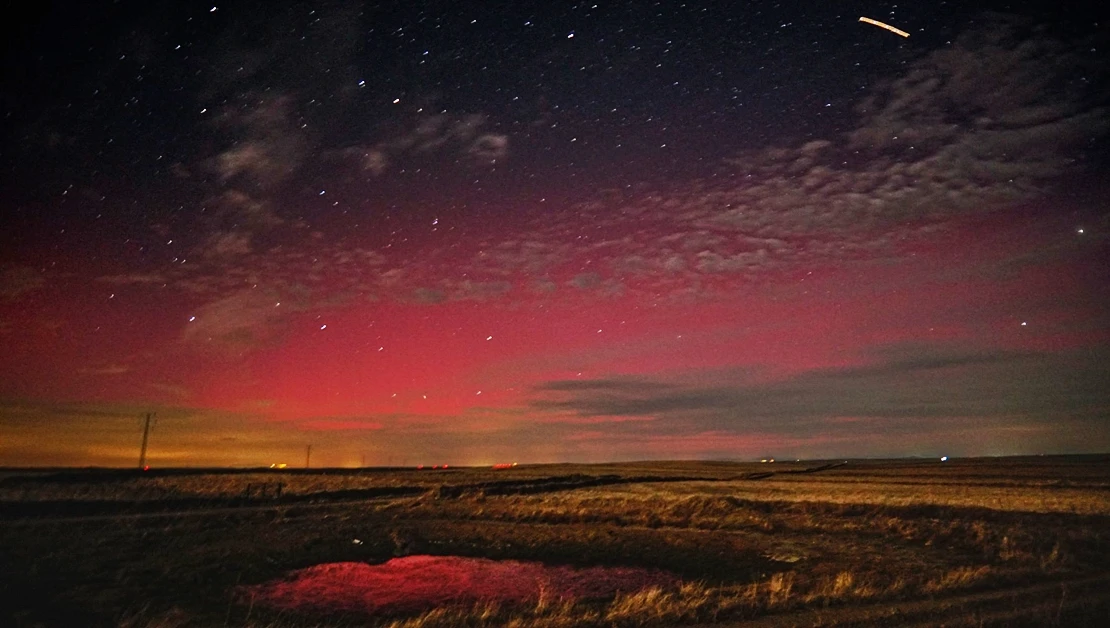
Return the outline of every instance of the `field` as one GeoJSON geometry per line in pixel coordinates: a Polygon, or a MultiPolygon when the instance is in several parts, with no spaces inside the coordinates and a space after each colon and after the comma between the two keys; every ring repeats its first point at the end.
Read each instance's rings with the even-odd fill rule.
{"type": "Polygon", "coordinates": [[[745,463],[688,462],[521,466],[508,469],[188,470],[0,470],[0,626],[252,627],[351,626],[755,626],[1043,626],[1110,625],[1110,456],[983,459],[745,463]],[[479,579],[551,572],[568,582],[603,573],[639,573],[646,583],[597,595],[559,593],[557,588],[499,598],[479,579]],[[399,592],[382,592],[373,611],[328,603],[363,572],[411,592],[402,606],[384,604],[399,592]],[[297,587],[293,573],[330,573],[328,584],[315,583],[309,606],[276,605],[262,594],[269,587],[297,587]],[[444,578],[473,585],[475,596],[431,603],[420,605],[417,594],[444,578]]]}

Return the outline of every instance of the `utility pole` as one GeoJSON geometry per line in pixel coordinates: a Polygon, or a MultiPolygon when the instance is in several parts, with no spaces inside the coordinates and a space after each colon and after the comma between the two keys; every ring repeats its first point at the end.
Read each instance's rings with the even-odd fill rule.
{"type": "Polygon", "coordinates": [[[144,469],[146,465],[146,457],[151,421],[155,413],[146,413],[145,417],[143,434],[139,459],[138,468],[140,471],[144,469]]]}
{"type": "Polygon", "coordinates": [[[308,444],[306,447],[306,460],[305,467],[306,469],[310,467],[310,460],[312,445],[308,444]]]}

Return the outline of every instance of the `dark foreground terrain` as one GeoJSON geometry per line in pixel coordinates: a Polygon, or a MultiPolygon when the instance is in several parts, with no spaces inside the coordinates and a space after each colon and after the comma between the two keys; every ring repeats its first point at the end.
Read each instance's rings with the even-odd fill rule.
{"type": "MultiPolygon", "coordinates": [[[[827,625],[1110,626],[1110,455],[938,461],[854,461],[846,463],[659,463],[434,470],[204,471],[7,470],[0,473],[0,625],[11,626],[439,626],[827,625]],[[548,565],[567,573],[601,567],[646,568],[669,584],[581,599],[544,593],[536,599],[462,601],[432,606],[379,607],[372,613],[338,607],[280,608],[254,596],[263,584],[322,563],[366,563],[380,570],[391,560],[418,575],[420,565],[440,565],[428,577],[443,577],[443,565],[474,564],[502,573],[507,563],[445,557],[463,557],[548,565]]],[[[371,569],[357,564],[342,573],[371,569]]],[[[396,587],[415,585],[397,578],[396,587]]]]}

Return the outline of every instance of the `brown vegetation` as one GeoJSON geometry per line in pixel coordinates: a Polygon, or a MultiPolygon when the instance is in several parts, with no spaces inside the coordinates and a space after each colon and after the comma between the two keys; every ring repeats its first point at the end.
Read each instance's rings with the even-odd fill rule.
{"type": "Polygon", "coordinates": [[[854,463],[813,473],[790,473],[807,465],[755,465],[711,463],[517,467],[509,470],[275,473],[124,475],[10,473],[0,481],[0,590],[5,592],[0,621],[4,625],[257,626],[371,625],[401,627],[450,626],[655,626],[689,624],[846,625],[890,624],[1099,625],[1110,605],[1110,462],[1105,458],[1037,459],[991,461],[854,463]],[[237,587],[265,582],[294,569],[335,561],[379,562],[410,553],[537,561],[578,566],[634,566],[664,569],[682,578],[681,585],[620,593],[609,599],[578,600],[544,596],[532,604],[483,603],[365,616],[280,611],[234,597],[237,587]],[[244,495],[246,485],[281,481],[284,492],[244,495]]]}

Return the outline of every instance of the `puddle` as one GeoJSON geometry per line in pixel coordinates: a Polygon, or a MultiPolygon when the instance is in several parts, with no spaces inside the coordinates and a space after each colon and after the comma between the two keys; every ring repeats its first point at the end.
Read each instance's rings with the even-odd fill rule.
{"type": "Polygon", "coordinates": [[[532,562],[444,556],[417,555],[393,559],[381,564],[346,562],[322,564],[293,572],[285,579],[240,588],[243,598],[274,609],[304,612],[337,612],[368,613],[421,611],[448,605],[468,605],[478,602],[495,602],[505,604],[535,603],[542,595],[549,599],[574,599],[608,597],[618,592],[633,592],[652,587],[677,585],[680,581],[676,576],[660,570],[625,567],[601,567],[577,568],[532,562]]]}

